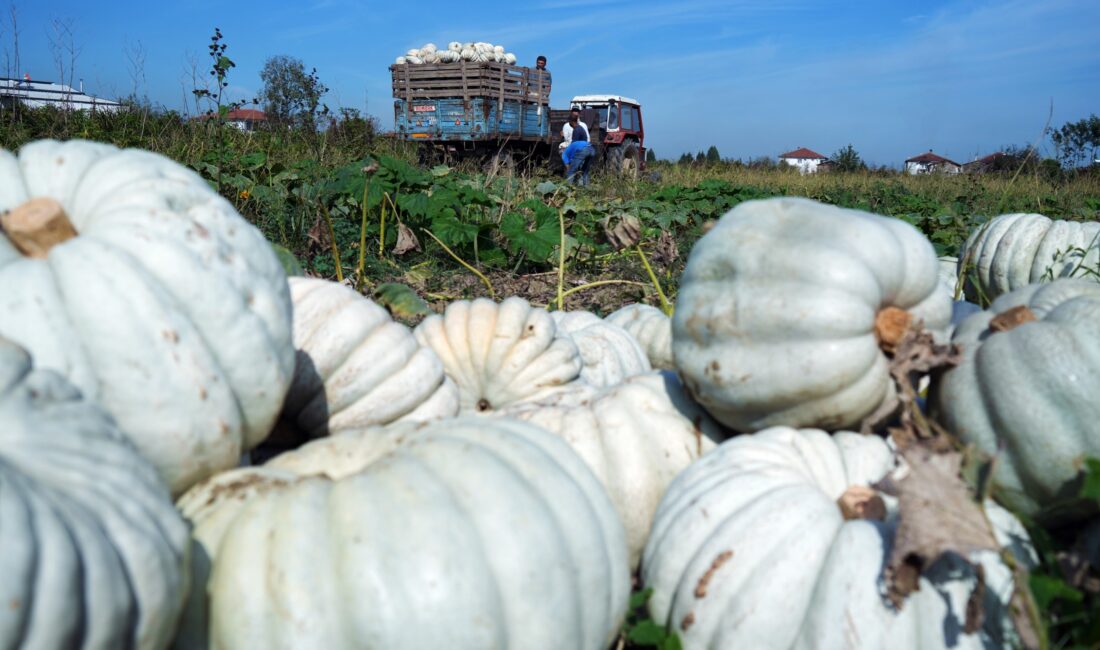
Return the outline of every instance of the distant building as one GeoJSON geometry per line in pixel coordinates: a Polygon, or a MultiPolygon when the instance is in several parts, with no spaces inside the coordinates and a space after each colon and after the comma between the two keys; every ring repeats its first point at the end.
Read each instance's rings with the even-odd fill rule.
{"type": "Polygon", "coordinates": [[[961,165],[963,173],[983,173],[999,169],[1005,162],[1008,158],[1007,154],[1003,152],[997,152],[961,165]]]}
{"type": "MultiPolygon", "coordinates": [[[[235,127],[242,131],[250,133],[256,130],[257,126],[268,121],[264,111],[253,109],[236,109],[229,111],[226,115],[226,123],[235,127]]],[[[214,117],[214,112],[209,112],[205,114],[197,116],[195,119],[205,120],[214,117]]]]}
{"type": "Polygon", "coordinates": [[[9,78],[0,78],[0,109],[12,108],[17,105],[33,108],[52,106],[65,110],[96,111],[114,112],[122,109],[122,104],[116,101],[107,100],[87,94],[83,91],[83,81],[80,82],[79,89],[75,89],[68,85],[54,82],[32,80],[28,74],[23,79],[9,78]]]}
{"type": "Polygon", "coordinates": [[[816,173],[820,165],[828,160],[827,157],[803,147],[790,152],[784,153],[779,156],[779,162],[797,168],[801,174],[816,173]]]}
{"type": "Polygon", "coordinates": [[[905,160],[905,169],[908,174],[913,175],[936,173],[951,174],[958,174],[961,170],[961,165],[953,161],[938,155],[930,151],[905,160]]]}

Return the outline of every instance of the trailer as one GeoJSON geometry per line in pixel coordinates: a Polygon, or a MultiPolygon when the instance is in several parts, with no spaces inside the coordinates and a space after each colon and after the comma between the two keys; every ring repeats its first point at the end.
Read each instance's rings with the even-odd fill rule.
{"type": "Polygon", "coordinates": [[[464,60],[455,63],[391,65],[395,131],[397,138],[421,143],[421,156],[426,162],[474,157],[511,163],[522,158],[544,161],[550,157],[553,148],[549,102],[551,80],[548,71],[496,62],[473,62],[464,60]]]}

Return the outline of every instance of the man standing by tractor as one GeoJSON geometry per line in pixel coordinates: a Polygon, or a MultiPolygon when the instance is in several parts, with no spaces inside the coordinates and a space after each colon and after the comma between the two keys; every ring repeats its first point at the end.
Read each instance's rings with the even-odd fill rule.
{"type": "Polygon", "coordinates": [[[588,135],[587,130],[582,128],[574,128],[572,135],[572,142],[562,151],[562,159],[567,171],[566,181],[582,186],[587,186],[589,182],[589,177],[592,161],[595,155],[595,150],[588,141],[588,135]]]}

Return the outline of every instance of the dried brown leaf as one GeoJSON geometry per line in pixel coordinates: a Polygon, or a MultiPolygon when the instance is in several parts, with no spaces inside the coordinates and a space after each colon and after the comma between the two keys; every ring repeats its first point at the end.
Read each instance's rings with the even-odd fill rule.
{"type": "Polygon", "coordinates": [[[917,441],[897,452],[906,464],[903,478],[888,477],[875,487],[897,497],[900,522],[892,551],[884,572],[891,601],[899,608],[916,586],[912,573],[914,569],[919,572],[932,565],[944,553],[954,553],[964,559],[981,550],[999,552],[999,548],[988,521],[979,503],[960,475],[963,457],[958,451],[938,451],[928,441],[917,441]]]}
{"type": "Polygon", "coordinates": [[[609,215],[603,219],[602,224],[604,233],[609,242],[617,250],[633,247],[641,240],[641,224],[638,218],[628,213],[620,211],[609,215]]]}
{"type": "Polygon", "coordinates": [[[420,251],[421,249],[419,241],[412,230],[403,223],[398,223],[397,232],[397,240],[392,250],[393,254],[398,256],[403,255],[411,251],[420,251]]]}
{"type": "Polygon", "coordinates": [[[663,265],[670,265],[679,258],[679,250],[676,241],[668,231],[662,231],[658,238],[653,255],[654,260],[663,265]]]}

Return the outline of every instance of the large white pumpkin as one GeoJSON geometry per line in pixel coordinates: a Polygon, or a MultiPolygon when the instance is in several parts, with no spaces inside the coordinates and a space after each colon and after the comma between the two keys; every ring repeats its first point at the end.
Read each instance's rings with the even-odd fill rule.
{"type": "Polygon", "coordinates": [[[0,648],[164,648],[171,640],[188,590],[188,527],[172,504],[168,491],[153,468],[132,446],[101,408],[83,399],[76,388],[52,370],[32,370],[28,354],[0,336],[0,648]]]}
{"type": "MultiPolygon", "coordinates": [[[[837,502],[851,486],[866,488],[895,467],[894,455],[881,438],[840,431],[832,436],[818,430],[777,427],[725,442],[682,472],[668,489],[657,512],[642,564],[644,584],[654,590],[648,607],[654,619],[678,632],[685,648],[783,650],[796,648],[917,649],[1010,647],[1011,623],[1006,607],[1012,591],[1012,573],[992,551],[977,554],[986,581],[984,626],[974,634],[963,633],[967,600],[976,581],[974,572],[957,558],[943,558],[923,573],[919,586],[897,611],[885,598],[881,574],[896,532],[896,513],[886,498],[886,520],[845,519],[837,502]]],[[[1006,512],[986,502],[999,542],[1029,561],[1030,546],[1022,526],[1006,512]]]]}
{"type": "Polygon", "coordinates": [[[989,454],[997,454],[993,480],[998,498],[1015,510],[1039,517],[1076,518],[1088,511],[1054,509],[1055,505],[1075,497],[1079,488],[1075,482],[1084,456],[1100,456],[1100,307],[1100,285],[1081,279],[1061,279],[1049,284],[1027,286],[997,298],[987,310],[968,317],[956,329],[953,340],[962,349],[962,362],[933,379],[930,403],[933,412],[950,431],[989,454]]]}
{"type": "Polygon", "coordinates": [[[319,279],[294,277],[289,280],[294,309],[294,344],[297,350],[296,372],[284,406],[283,417],[294,420],[310,436],[314,437],[406,419],[416,421],[456,415],[458,411],[458,392],[453,383],[445,376],[442,363],[433,351],[420,345],[407,327],[394,321],[386,310],[352,289],[341,284],[319,279]]]}
{"type": "MultiPolygon", "coordinates": [[[[268,466],[227,471],[192,489],[179,503],[213,565],[208,584],[210,648],[570,648],[604,650],[617,633],[625,613],[630,585],[623,529],[605,492],[583,461],[560,439],[533,425],[502,418],[461,418],[424,424],[401,423],[378,429],[326,437],[277,458],[268,466]]],[[[204,608],[194,603],[182,630],[181,647],[203,647],[204,608]]]]}
{"type": "Polygon", "coordinates": [[[545,309],[534,308],[523,298],[511,297],[499,303],[482,298],[471,301],[454,301],[448,305],[443,315],[430,315],[416,327],[414,334],[421,344],[434,350],[443,362],[445,371],[459,389],[461,409],[465,411],[488,411],[548,393],[579,378],[582,368],[582,360],[577,347],[571,339],[559,336],[553,318],[545,309]]]}
{"type": "Polygon", "coordinates": [[[269,243],[196,173],[160,155],[83,141],[40,141],[24,146],[17,156],[0,150],[0,211],[15,211],[1,218],[6,232],[0,233],[0,333],[28,348],[39,366],[63,372],[88,398],[100,402],[161,473],[175,494],[220,469],[235,466],[242,452],[256,445],[269,433],[281,407],[294,368],[290,299],[284,272],[269,243]],[[76,235],[62,241],[47,241],[51,229],[30,229],[36,215],[57,216],[61,208],[76,235]]]}
{"type": "Polygon", "coordinates": [[[562,437],[587,463],[607,490],[624,524],[632,567],[636,567],[648,536],[653,515],[667,486],[680,471],[701,455],[709,451],[729,434],[690,399],[677,377],[672,372],[652,372],[627,378],[620,384],[597,391],[584,384],[546,399],[505,408],[500,414],[536,424],[562,437]]]}
{"type": "Polygon", "coordinates": [[[637,303],[624,306],[606,317],[607,321],[624,329],[636,339],[642,347],[653,368],[665,370],[675,369],[672,354],[671,319],[659,309],[645,304],[637,303]]]}
{"type": "Polygon", "coordinates": [[[603,320],[590,312],[582,311],[567,312],[555,311],[550,313],[557,327],[558,336],[569,339],[577,346],[583,363],[579,377],[595,387],[604,387],[616,385],[628,377],[648,372],[653,369],[639,342],[629,333],[617,325],[603,320]]]}
{"type": "MultiPolygon", "coordinates": [[[[1100,222],[1079,222],[1052,220],[1041,214],[1017,213],[997,216],[971,233],[959,257],[959,263],[967,266],[958,270],[966,279],[964,290],[968,299],[976,302],[984,298],[983,305],[1001,295],[1034,283],[1071,276],[1080,265],[1096,269],[1100,263],[1100,222]]],[[[1077,276],[1090,277],[1077,271],[1077,276]]]]}
{"type": "Polygon", "coordinates": [[[744,202],[725,215],[692,249],[681,283],[672,324],[674,361],[690,392],[713,416],[734,429],[748,432],[774,425],[811,426],[833,429],[855,426],[893,396],[895,388],[888,371],[888,359],[881,346],[885,337],[900,333],[906,320],[923,321],[925,328],[943,333],[951,317],[951,300],[939,279],[937,258],[931,244],[917,229],[897,219],[829,206],[805,199],[782,198],[744,202]]]}

